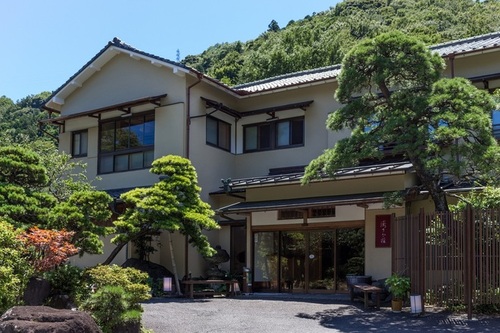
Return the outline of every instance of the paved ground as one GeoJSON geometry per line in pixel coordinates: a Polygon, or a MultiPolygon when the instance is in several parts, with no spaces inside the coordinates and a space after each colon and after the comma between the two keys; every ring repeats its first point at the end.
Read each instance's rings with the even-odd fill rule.
{"type": "Polygon", "coordinates": [[[467,321],[467,315],[455,315],[436,309],[428,309],[425,315],[419,316],[409,313],[409,309],[400,313],[393,313],[389,307],[383,307],[379,310],[372,309],[364,310],[362,302],[351,303],[346,295],[296,295],[274,294],[255,294],[238,296],[233,298],[206,298],[202,299],[168,298],[156,298],[144,304],[143,324],[147,328],[152,329],[155,333],[172,332],[178,333],[189,332],[251,332],[260,333],[299,332],[303,333],[328,332],[419,332],[427,331],[434,332],[500,332],[500,318],[476,318],[467,321]]]}

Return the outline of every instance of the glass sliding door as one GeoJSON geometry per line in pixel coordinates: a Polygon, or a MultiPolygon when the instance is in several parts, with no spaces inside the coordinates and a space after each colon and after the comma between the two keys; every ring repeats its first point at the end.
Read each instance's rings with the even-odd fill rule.
{"type": "Polygon", "coordinates": [[[309,240],[308,263],[309,270],[308,289],[317,291],[324,290],[334,291],[336,288],[336,275],[335,268],[336,264],[335,249],[336,231],[314,231],[309,233],[309,240]]]}
{"type": "Polygon", "coordinates": [[[306,249],[306,233],[300,232],[289,232],[285,231],[281,233],[280,270],[280,291],[285,292],[290,292],[305,291],[306,286],[305,283],[305,271],[306,265],[305,261],[306,249]]]}
{"type": "Polygon", "coordinates": [[[253,290],[258,291],[287,292],[330,292],[347,291],[346,280],[346,274],[353,274],[362,275],[364,271],[364,228],[350,228],[348,229],[314,230],[306,231],[267,231],[254,233],[254,279],[253,290]]]}
{"type": "Polygon", "coordinates": [[[349,274],[360,275],[364,275],[365,257],[364,245],[365,235],[364,228],[351,228],[347,229],[337,229],[336,246],[336,256],[337,260],[336,267],[338,267],[337,278],[337,290],[342,291],[347,291],[347,287],[346,276],[349,274]]]}
{"type": "Polygon", "coordinates": [[[246,260],[246,225],[233,225],[230,230],[231,234],[230,257],[230,274],[239,278],[243,276],[244,269],[246,260]]]}
{"type": "Polygon", "coordinates": [[[279,232],[259,232],[254,234],[254,271],[253,288],[257,291],[273,291],[277,292],[279,288],[278,283],[279,253],[279,232]]]}

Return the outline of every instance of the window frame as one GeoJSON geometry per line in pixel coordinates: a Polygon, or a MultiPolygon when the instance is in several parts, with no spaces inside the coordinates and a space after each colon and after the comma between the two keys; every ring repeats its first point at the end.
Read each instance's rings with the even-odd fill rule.
{"type": "Polygon", "coordinates": [[[246,153],[290,148],[301,147],[305,145],[305,116],[300,116],[298,117],[288,118],[274,121],[249,124],[243,126],[243,152],[246,153]],[[279,124],[288,123],[288,144],[279,144],[279,124]],[[255,137],[256,143],[256,148],[248,149],[248,142],[247,131],[251,128],[256,128],[257,132],[255,137]],[[295,131],[293,124],[299,121],[301,122],[301,127],[300,131],[301,137],[299,143],[293,143],[295,131]],[[269,127],[269,133],[265,133],[265,128],[269,127]],[[269,143],[269,146],[262,146],[262,143],[269,143]],[[263,135],[270,136],[267,138],[263,135]]]}
{"type": "Polygon", "coordinates": [[[231,140],[232,127],[231,124],[227,122],[212,116],[207,116],[206,119],[206,144],[210,146],[214,147],[230,152],[232,143],[231,140]],[[209,121],[214,121],[216,124],[216,138],[217,142],[215,143],[209,141],[209,136],[208,138],[209,130],[209,121]],[[228,147],[225,147],[221,142],[221,125],[226,126],[228,127],[227,136],[228,147]]]}
{"type": "Polygon", "coordinates": [[[309,219],[325,218],[329,218],[336,217],[336,205],[326,205],[308,208],[302,209],[282,209],[278,210],[278,220],[295,220],[304,218],[304,211],[307,211],[307,215],[309,219]]]}
{"type": "Polygon", "coordinates": [[[99,121],[98,140],[98,174],[110,174],[122,172],[141,170],[150,168],[154,158],[154,145],[155,123],[156,119],[154,110],[134,114],[128,117],[112,118],[99,121]],[[131,143],[131,133],[137,133],[130,128],[137,125],[137,120],[143,118],[139,123],[142,127],[142,131],[143,137],[137,140],[145,139],[147,131],[146,124],[152,122],[152,143],[139,145],[131,143]],[[127,147],[123,148],[117,147],[117,129],[122,128],[124,122],[128,122],[126,142],[127,147]],[[103,126],[113,123],[113,126],[109,128],[113,133],[110,141],[111,149],[103,151],[103,126]],[[142,161],[140,167],[134,167],[132,157],[142,152],[142,161]],[[106,158],[111,158],[110,171],[107,169],[103,172],[103,163],[106,158]],[[121,170],[120,166],[117,162],[118,158],[126,159],[127,166],[121,170]]]}
{"type": "Polygon", "coordinates": [[[72,158],[76,158],[87,157],[88,155],[88,129],[84,129],[86,130],[80,130],[71,132],[71,154],[72,158]],[[79,153],[75,153],[75,144],[76,138],[75,138],[77,135],[80,136],[79,143],[79,153]],[[82,140],[82,134],[86,134],[85,137],[84,143],[82,140]],[[85,144],[86,148],[85,146],[85,152],[82,153],[82,148],[85,144]]]}

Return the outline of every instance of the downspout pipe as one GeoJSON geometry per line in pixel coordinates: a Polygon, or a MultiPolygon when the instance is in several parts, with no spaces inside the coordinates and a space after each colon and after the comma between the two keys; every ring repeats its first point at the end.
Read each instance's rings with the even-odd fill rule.
{"type": "Polygon", "coordinates": [[[190,155],[190,136],[191,114],[191,89],[202,81],[203,76],[204,75],[200,73],[196,73],[197,77],[197,81],[187,87],[186,92],[186,103],[187,107],[186,126],[186,147],[185,154],[187,159],[189,159],[190,155]]]}
{"type": "Polygon", "coordinates": [[[454,61],[455,59],[455,55],[453,54],[449,54],[448,57],[450,64],[451,79],[455,77],[455,65],[454,61]]]}

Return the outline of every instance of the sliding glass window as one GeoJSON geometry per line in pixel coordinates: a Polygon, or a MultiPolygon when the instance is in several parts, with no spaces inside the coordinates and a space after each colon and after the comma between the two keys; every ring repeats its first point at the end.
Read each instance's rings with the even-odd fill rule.
{"type": "Polygon", "coordinates": [[[129,117],[104,121],[100,123],[99,134],[99,172],[101,174],[141,169],[150,167],[154,157],[154,136],[155,126],[154,113],[144,113],[140,114],[135,114],[129,117]]]}

